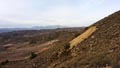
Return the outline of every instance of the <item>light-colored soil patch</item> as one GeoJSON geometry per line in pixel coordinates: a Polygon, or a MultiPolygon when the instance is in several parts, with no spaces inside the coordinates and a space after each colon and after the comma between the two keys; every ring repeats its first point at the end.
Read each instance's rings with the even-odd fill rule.
{"type": "Polygon", "coordinates": [[[75,46],[76,46],[83,41],[93,34],[97,29],[96,26],[93,26],[91,27],[83,33],[71,41],[70,42],[70,49],[74,47],[75,46]]]}
{"type": "Polygon", "coordinates": [[[101,67],[104,68],[113,68],[111,66],[107,66],[105,67],[101,67]]]}

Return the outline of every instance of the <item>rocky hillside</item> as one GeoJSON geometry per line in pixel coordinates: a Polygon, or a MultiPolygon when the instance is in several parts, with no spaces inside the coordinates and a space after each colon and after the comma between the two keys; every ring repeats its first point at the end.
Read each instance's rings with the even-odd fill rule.
{"type": "MultiPolygon", "coordinates": [[[[69,35],[69,37],[64,37],[64,39],[60,39],[62,40],[58,42],[54,44],[53,44],[51,48],[39,54],[38,55],[36,58],[30,60],[26,60],[13,62],[7,62],[7,63],[2,65],[1,67],[4,68],[39,68],[120,68],[120,11],[117,12],[101,20],[87,28],[83,32],[82,30],[83,37],[85,31],[91,29],[89,28],[93,26],[97,28],[96,29],[95,32],[89,34],[90,36],[85,37],[84,42],[82,39],[82,42],[79,42],[79,38],[77,41],[80,43],[74,46],[76,47],[72,47],[72,49],[70,49],[70,45],[69,42],[75,38],[77,37],[77,35],[73,37],[72,35],[69,35]]],[[[80,35],[81,37],[81,32],[80,35]]],[[[88,32],[90,31],[87,31],[88,32]]]]}
{"type": "Polygon", "coordinates": [[[117,12],[103,19],[92,25],[90,26],[96,26],[97,28],[97,30],[89,37],[78,45],[72,49],[70,54],[69,55],[70,59],[66,58],[68,60],[64,60],[58,63],[59,62],[53,63],[57,65],[54,66],[50,68],[63,68],[61,67],[66,68],[104,68],[102,67],[106,68],[110,67],[111,68],[120,68],[120,11],[117,12]]]}

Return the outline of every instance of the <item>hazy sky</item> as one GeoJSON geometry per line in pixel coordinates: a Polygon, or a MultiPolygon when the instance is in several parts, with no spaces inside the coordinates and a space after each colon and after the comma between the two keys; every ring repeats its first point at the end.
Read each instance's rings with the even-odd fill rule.
{"type": "Polygon", "coordinates": [[[73,26],[86,26],[91,24],[107,16],[112,13],[116,12],[116,11],[120,10],[120,0],[0,0],[0,27],[28,27],[35,26],[52,25],[56,25],[73,26]]]}

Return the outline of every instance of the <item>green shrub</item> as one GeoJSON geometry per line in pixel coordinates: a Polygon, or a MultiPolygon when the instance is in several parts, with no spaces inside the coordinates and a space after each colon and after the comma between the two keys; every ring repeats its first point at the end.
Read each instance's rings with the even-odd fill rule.
{"type": "Polygon", "coordinates": [[[66,50],[70,48],[70,43],[66,43],[64,47],[65,51],[66,50]]]}
{"type": "Polygon", "coordinates": [[[30,57],[30,59],[32,59],[36,57],[38,55],[33,52],[31,52],[30,57]]]}

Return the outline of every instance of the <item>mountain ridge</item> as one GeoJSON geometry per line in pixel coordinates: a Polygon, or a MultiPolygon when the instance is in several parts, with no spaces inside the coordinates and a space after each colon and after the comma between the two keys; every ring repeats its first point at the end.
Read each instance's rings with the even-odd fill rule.
{"type": "Polygon", "coordinates": [[[38,30],[51,29],[64,28],[69,28],[69,27],[57,25],[51,25],[53,26],[49,25],[51,26],[37,26],[26,28],[0,28],[0,33],[5,32],[20,31],[23,30],[38,30]]]}

